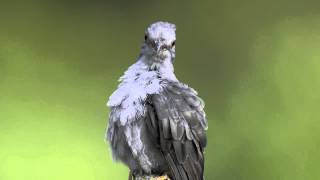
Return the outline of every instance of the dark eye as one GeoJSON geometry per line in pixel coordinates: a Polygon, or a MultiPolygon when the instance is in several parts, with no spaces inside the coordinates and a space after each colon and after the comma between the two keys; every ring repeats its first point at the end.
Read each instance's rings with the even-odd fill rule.
{"type": "Polygon", "coordinates": [[[172,47],[175,46],[175,41],[173,41],[171,45],[172,47]]]}
{"type": "Polygon", "coordinates": [[[146,36],[145,34],[144,39],[147,40],[148,38],[147,34],[146,36]]]}

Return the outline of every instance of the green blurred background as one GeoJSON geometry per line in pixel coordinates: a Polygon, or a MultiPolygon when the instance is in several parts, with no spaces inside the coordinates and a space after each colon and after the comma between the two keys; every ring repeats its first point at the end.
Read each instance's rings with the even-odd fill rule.
{"type": "Polygon", "coordinates": [[[108,110],[105,105],[107,98],[117,86],[117,79],[128,66],[136,61],[146,26],[157,20],[166,20],[177,24],[177,58],[175,62],[175,70],[179,79],[197,89],[206,103],[206,110],[209,122],[208,137],[209,141],[206,151],[206,179],[231,180],[310,180],[320,179],[320,50],[320,1],[249,0],[245,1],[230,0],[194,1],[131,1],[127,0],[101,1],[36,0],[24,1],[1,1],[0,7],[0,180],[60,180],[64,179],[91,180],[122,180],[128,178],[128,171],[125,166],[113,162],[107,145],[104,141],[104,133],[107,120],[108,110]]]}

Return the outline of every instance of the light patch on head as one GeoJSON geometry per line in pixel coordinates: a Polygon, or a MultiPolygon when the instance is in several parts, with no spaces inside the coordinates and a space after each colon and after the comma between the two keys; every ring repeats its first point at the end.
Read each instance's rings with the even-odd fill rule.
{"type": "Polygon", "coordinates": [[[173,24],[167,22],[163,22],[159,21],[152,24],[147,28],[146,33],[147,34],[149,38],[156,40],[162,40],[166,43],[168,44],[172,42],[176,39],[175,30],[176,32],[176,26],[173,24]]]}

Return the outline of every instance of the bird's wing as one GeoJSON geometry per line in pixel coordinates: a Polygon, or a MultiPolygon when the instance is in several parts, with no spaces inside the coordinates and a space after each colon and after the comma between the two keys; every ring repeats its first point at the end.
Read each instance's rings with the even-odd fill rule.
{"type": "Polygon", "coordinates": [[[165,88],[161,93],[152,95],[149,99],[150,103],[147,110],[149,115],[147,124],[152,133],[159,141],[159,146],[169,166],[172,179],[179,180],[203,180],[204,158],[203,152],[206,145],[206,136],[205,131],[207,127],[207,123],[203,109],[204,105],[203,101],[198,97],[196,91],[181,83],[177,82],[167,82],[165,88]]]}

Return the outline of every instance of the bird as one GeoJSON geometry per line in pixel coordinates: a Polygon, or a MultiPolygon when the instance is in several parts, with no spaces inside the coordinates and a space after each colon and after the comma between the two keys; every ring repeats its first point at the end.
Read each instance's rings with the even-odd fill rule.
{"type": "Polygon", "coordinates": [[[207,142],[207,138],[206,133],[208,126],[206,115],[204,111],[204,102],[193,88],[179,81],[174,73],[174,67],[176,39],[176,25],[165,21],[158,21],[153,23],[146,28],[140,53],[135,63],[129,67],[119,79],[119,85],[109,98],[107,104],[109,108],[109,120],[107,124],[106,137],[111,149],[113,160],[123,162],[130,170],[129,179],[138,179],[142,177],[165,177],[172,180],[204,180],[204,152],[207,142]]]}

